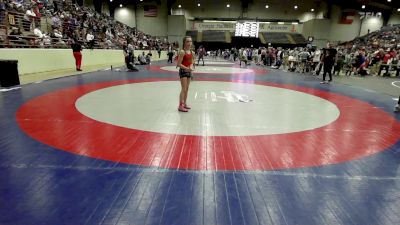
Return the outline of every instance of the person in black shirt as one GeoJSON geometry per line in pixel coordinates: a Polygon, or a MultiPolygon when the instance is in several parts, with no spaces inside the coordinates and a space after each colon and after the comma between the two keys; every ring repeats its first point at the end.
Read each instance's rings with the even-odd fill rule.
{"type": "Polygon", "coordinates": [[[160,59],[161,55],[162,50],[160,44],[157,44],[156,47],[157,52],[159,56],[160,59]]]}
{"type": "Polygon", "coordinates": [[[128,52],[126,56],[125,57],[125,62],[126,66],[129,71],[138,71],[138,70],[134,65],[134,57],[132,52],[128,52]]]}
{"type": "Polygon", "coordinates": [[[81,69],[82,53],[81,55],[82,47],[78,40],[76,39],[74,39],[73,44],[72,42],[71,47],[73,51],[73,55],[75,59],[76,69],[78,71],[82,71],[81,69]]]}
{"type": "Polygon", "coordinates": [[[167,52],[168,50],[167,56],[168,54],[168,63],[173,63],[173,54],[174,56],[173,48],[171,44],[168,45],[168,49],[167,52]]]}
{"type": "Polygon", "coordinates": [[[324,72],[323,75],[323,81],[320,83],[324,84],[326,83],[325,79],[326,77],[326,73],[330,74],[329,75],[329,81],[327,82],[331,82],[332,80],[332,69],[336,61],[337,50],[333,48],[333,46],[332,44],[328,44],[328,48],[324,48],[323,51],[323,56],[324,54],[323,61],[324,72]]]}

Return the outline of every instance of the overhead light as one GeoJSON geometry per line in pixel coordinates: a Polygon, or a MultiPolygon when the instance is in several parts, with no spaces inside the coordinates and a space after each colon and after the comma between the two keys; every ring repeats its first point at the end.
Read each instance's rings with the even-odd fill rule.
{"type": "Polygon", "coordinates": [[[268,9],[269,7],[269,5],[267,5],[264,7],[268,9]]]}
{"type": "Polygon", "coordinates": [[[120,7],[123,7],[122,3],[121,5],[120,3],[120,7]]]}
{"type": "Polygon", "coordinates": [[[314,9],[312,7],[311,12],[314,12],[314,9]]]}
{"type": "Polygon", "coordinates": [[[229,5],[228,3],[226,7],[229,8],[230,7],[230,3],[229,5]]]}
{"type": "Polygon", "coordinates": [[[113,0],[110,0],[111,3],[113,0]]]}
{"type": "Polygon", "coordinates": [[[284,22],[278,22],[279,25],[284,25],[284,22]]]}
{"type": "Polygon", "coordinates": [[[197,5],[199,8],[201,6],[199,2],[197,5]]]}
{"type": "Polygon", "coordinates": [[[391,0],[386,0],[389,2],[391,2],[391,0]]]}
{"type": "Polygon", "coordinates": [[[266,24],[270,24],[272,22],[265,22],[266,24]]]}
{"type": "Polygon", "coordinates": [[[361,8],[364,9],[365,9],[366,6],[364,5],[363,4],[361,8]]]}
{"type": "Polygon", "coordinates": [[[400,12],[400,8],[398,8],[397,11],[400,12]]]}
{"type": "Polygon", "coordinates": [[[297,22],[292,22],[292,25],[297,25],[299,23],[297,22]]]}
{"type": "Polygon", "coordinates": [[[183,6],[179,5],[177,6],[180,8],[183,6]]]}
{"type": "Polygon", "coordinates": [[[295,4],[294,9],[298,9],[298,6],[296,5],[295,4]]]}
{"type": "Polygon", "coordinates": [[[139,0],[142,2],[144,0],[139,0]]]}

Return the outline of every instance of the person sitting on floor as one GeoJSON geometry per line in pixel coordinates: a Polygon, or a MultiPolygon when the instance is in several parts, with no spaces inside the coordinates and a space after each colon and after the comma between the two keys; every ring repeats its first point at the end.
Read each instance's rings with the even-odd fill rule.
{"type": "Polygon", "coordinates": [[[151,64],[151,60],[152,54],[150,49],[149,51],[145,58],[146,60],[146,62],[149,66],[151,64]]]}
{"type": "Polygon", "coordinates": [[[125,62],[126,66],[129,71],[138,71],[138,70],[135,66],[134,61],[134,57],[132,52],[128,52],[125,57],[125,62]]]}
{"type": "Polygon", "coordinates": [[[140,53],[138,56],[138,60],[141,66],[142,65],[146,65],[147,64],[146,61],[145,53],[143,51],[141,55],[140,53]]]}

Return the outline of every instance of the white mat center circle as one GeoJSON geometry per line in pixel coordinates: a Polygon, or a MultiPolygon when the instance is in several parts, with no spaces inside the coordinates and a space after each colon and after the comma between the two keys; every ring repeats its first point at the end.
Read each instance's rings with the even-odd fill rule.
{"type": "Polygon", "coordinates": [[[95,120],[114,125],[129,128],[161,133],[208,136],[246,136],[290,133],[314,129],[331,123],[339,117],[340,113],[336,105],[324,99],[308,94],[287,89],[251,84],[226,82],[196,81],[191,83],[189,91],[188,102],[192,108],[188,113],[177,112],[180,83],[176,81],[157,82],[135,83],[115,86],[98,90],[87,94],[77,100],[76,107],[81,113],[95,120]]]}

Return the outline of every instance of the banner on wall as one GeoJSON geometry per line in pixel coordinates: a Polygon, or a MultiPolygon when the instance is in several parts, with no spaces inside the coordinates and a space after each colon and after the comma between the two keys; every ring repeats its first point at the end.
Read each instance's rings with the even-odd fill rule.
{"type": "Polygon", "coordinates": [[[276,32],[295,33],[300,33],[301,31],[302,25],[300,24],[273,24],[261,23],[259,28],[260,32],[276,32]]]}
{"type": "Polygon", "coordinates": [[[382,13],[380,12],[375,12],[377,13],[371,12],[359,12],[360,17],[361,21],[363,19],[376,18],[380,18],[382,17],[382,13]]]}
{"type": "MultiPolygon", "coordinates": [[[[211,30],[226,31],[235,32],[236,28],[236,23],[228,22],[197,22],[193,21],[192,23],[191,30],[203,31],[204,30],[211,30]]],[[[301,33],[302,31],[302,24],[272,24],[259,22],[259,32],[275,32],[296,33],[301,33]]]]}
{"type": "Polygon", "coordinates": [[[146,5],[143,7],[144,11],[144,17],[157,17],[157,6],[151,5],[146,5]]]}
{"type": "Polygon", "coordinates": [[[193,22],[192,29],[193,30],[203,31],[204,30],[211,30],[228,31],[235,31],[236,23],[216,23],[212,22],[208,23],[204,22],[193,22]]]}
{"type": "Polygon", "coordinates": [[[357,13],[360,19],[360,20],[372,18],[380,18],[382,17],[382,13],[380,12],[361,12],[349,11],[346,11],[342,12],[339,20],[339,24],[352,24],[356,16],[357,13]]]}
{"type": "Polygon", "coordinates": [[[341,15],[339,22],[339,24],[352,24],[355,16],[356,14],[356,12],[342,12],[341,15]]]}

